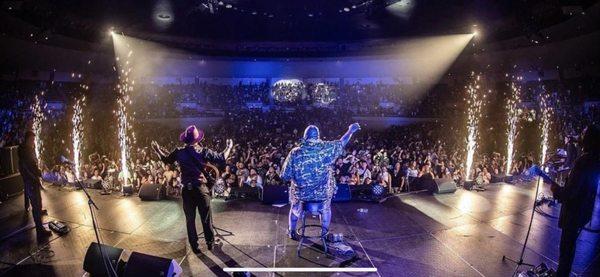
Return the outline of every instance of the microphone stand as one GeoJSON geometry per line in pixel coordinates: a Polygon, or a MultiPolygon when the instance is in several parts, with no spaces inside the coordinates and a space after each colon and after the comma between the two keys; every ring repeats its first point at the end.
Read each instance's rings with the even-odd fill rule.
{"type": "MultiPolygon", "coordinates": [[[[91,196],[86,188],[82,183],[79,178],[75,177],[76,182],[83,191],[86,196],[88,200],[88,205],[95,234],[99,252],[101,256],[105,268],[107,272],[106,272],[108,276],[113,276],[113,271],[109,270],[109,264],[107,264],[104,253],[103,252],[101,242],[99,237],[99,233],[97,225],[95,216],[94,215],[94,209],[99,210],[98,206],[96,205],[91,196]]],[[[114,274],[115,276],[116,277],[116,274],[114,274]]]]}
{"type": "Polygon", "coordinates": [[[533,264],[525,263],[523,259],[526,248],[530,234],[531,230],[537,202],[537,198],[539,191],[542,178],[543,179],[548,180],[553,183],[555,183],[542,171],[535,174],[540,175],[538,176],[536,185],[535,196],[533,200],[532,210],[530,218],[529,224],[524,243],[521,250],[518,260],[510,258],[503,254],[502,261],[507,260],[516,264],[515,270],[511,276],[515,276],[519,268],[523,265],[532,267],[536,267],[533,264]]]}

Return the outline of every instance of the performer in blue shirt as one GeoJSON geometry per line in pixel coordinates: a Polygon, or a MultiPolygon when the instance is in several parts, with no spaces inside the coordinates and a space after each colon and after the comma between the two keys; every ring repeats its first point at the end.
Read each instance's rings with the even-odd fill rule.
{"type": "Polygon", "coordinates": [[[321,211],[322,215],[322,224],[325,230],[329,230],[329,226],[331,219],[331,200],[337,188],[332,167],[337,157],[342,154],[344,146],[349,142],[352,135],[361,128],[357,122],[348,127],[348,131],[338,140],[332,141],[324,141],[320,139],[319,129],[313,125],[309,125],[305,130],[303,140],[299,146],[291,150],[282,167],[281,178],[292,183],[289,192],[289,197],[291,205],[289,216],[289,228],[288,230],[290,238],[297,240],[296,225],[302,209],[299,201],[323,201],[324,204],[321,211]]]}

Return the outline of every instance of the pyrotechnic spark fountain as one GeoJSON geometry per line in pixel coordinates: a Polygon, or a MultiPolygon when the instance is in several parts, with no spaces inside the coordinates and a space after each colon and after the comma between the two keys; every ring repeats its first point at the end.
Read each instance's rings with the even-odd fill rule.
{"type": "MultiPolygon", "coordinates": [[[[130,146],[133,135],[131,131],[131,124],[130,120],[134,120],[127,114],[127,106],[131,104],[129,94],[133,89],[134,81],[130,79],[131,66],[129,59],[133,52],[130,50],[126,56],[125,60],[121,62],[119,70],[119,83],[117,87],[118,95],[117,103],[118,105],[117,115],[118,119],[118,138],[120,149],[120,162],[123,181],[123,187],[131,185],[128,184],[130,173],[128,166],[128,162],[130,155],[130,146]]],[[[116,59],[118,63],[121,58],[118,57],[116,59]]]]}
{"type": "Polygon", "coordinates": [[[72,128],[72,137],[73,155],[73,159],[75,175],[78,180],[80,177],[81,150],[82,144],[83,134],[82,113],[82,108],[85,102],[85,97],[83,97],[76,101],[73,107],[72,128]]]}
{"type": "Polygon", "coordinates": [[[519,115],[518,106],[520,99],[521,90],[520,85],[516,82],[522,79],[518,77],[511,82],[511,94],[507,102],[507,123],[508,127],[507,132],[507,147],[506,166],[506,170],[505,172],[508,176],[511,172],[514,155],[514,148],[515,142],[518,132],[517,126],[519,115]]]}
{"type": "Polygon", "coordinates": [[[544,165],[545,161],[547,152],[549,145],[549,135],[551,127],[551,123],[552,109],[549,103],[549,96],[544,89],[540,95],[541,124],[541,128],[542,132],[541,137],[542,146],[541,153],[540,164],[544,165]]]}
{"type": "Polygon", "coordinates": [[[43,91],[40,95],[36,95],[32,104],[31,109],[33,116],[32,130],[35,136],[34,143],[35,152],[38,162],[41,166],[41,156],[43,149],[43,142],[41,138],[42,123],[45,119],[45,116],[43,110],[42,104],[40,98],[44,94],[43,91]]]}
{"type": "Polygon", "coordinates": [[[484,95],[482,95],[480,84],[480,75],[476,75],[472,71],[472,82],[466,87],[468,95],[467,102],[467,130],[466,159],[465,169],[466,171],[466,179],[470,180],[475,151],[477,147],[478,130],[479,122],[481,117],[484,95]]]}

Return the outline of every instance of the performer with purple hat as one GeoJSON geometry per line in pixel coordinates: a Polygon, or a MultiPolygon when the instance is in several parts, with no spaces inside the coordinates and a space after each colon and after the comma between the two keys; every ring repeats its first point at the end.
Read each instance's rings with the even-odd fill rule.
{"type": "Polygon", "coordinates": [[[204,169],[207,162],[218,164],[223,164],[228,157],[233,147],[233,141],[227,138],[226,145],[226,149],[222,152],[218,152],[199,145],[204,136],[204,132],[191,124],[180,136],[180,141],[186,144],[182,147],[178,148],[167,154],[156,141],[152,141],[152,148],[164,163],[171,164],[177,162],[181,171],[182,184],[184,185],[182,193],[184,214],[185,213],[188,239],[192,250],[196,255],[200,253],[198,246],[198,236],[195,225],[196,211],[196,207],[198,209],[201,219],[205,239],[207,244],[208,250],[212,250],[214,242],[214,237],[210,205],[211,197],[210,193],[212,184],[211,179],[204,169]],[[204,175],[208,182],[200,182],[201,175],[204,175]]]}

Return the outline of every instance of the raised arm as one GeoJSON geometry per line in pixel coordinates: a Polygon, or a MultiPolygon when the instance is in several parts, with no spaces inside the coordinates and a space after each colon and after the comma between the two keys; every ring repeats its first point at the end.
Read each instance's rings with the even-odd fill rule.
{"type": "Polygon", "coordinates": [[[227,160],[230,154],[233,147],[233,140],[231,139],[227,139],[226,142],[226,147],[223,153],[224,159],[227,160]]]}
{"type": "Polygon", "coordinates": [[[167,153],[156,141],[152,141],[151,143],[151,147],[162,162],[169,164],[171,164],[175,162],[173,158],[173,155],[170,155],[173,153],[167,153]]]}
{"type": "Polygon", "coordinates": [[[348,131],[340,138],[340,142],[341,141],[343,146],[346,146],[349,141],[350,141],[351,137],[356,131],[360,130],[360,125],[357,123],[353,123],[348,127],[348,131]]]}

